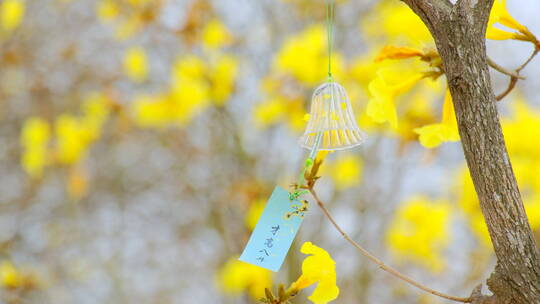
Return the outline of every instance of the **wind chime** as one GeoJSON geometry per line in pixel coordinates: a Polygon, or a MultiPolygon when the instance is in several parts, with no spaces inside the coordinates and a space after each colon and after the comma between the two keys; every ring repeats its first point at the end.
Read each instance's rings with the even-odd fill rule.
{"type": "Polygon", "coordinates": [[[299,189],[299,185],[303,185],[305,172],[312,166],[317,155],[318,151],[335,151],[349,149],[362,144],[366,137],[359,128],[353,112],[350,100],[344,87],[334,81],[332,73],[332,55],[334,8],[334,0],[326,0],[326,11],[328,58],[328,76],[326,82],[317,87],[312,95],[310,114],[306,129],[300,140],[300,146],[310,150],[309,157],[305,160],[303,169],[296,187],[290,193],[278,185],[274,190],[240,258],[242,261],[275,271],[279,270],[303,219],[305,204],[297,199],[307,191],[299,189]]]}
{"type": "MultiPolygon", "coordinates": [[[[353,112],[350,100],[344,87],[333,80],[332,69],[333,31],[334,9],[334,0],[327,0],[326,9],[327,36],[328,56],[328,76],[326,82],[317,87],[312,96],[310,113],[307,127],[303,135],[300,139],[300,145],[305,148],[310,150],[310,153],[304,164],[304,169],[300,176],[298,185],[302,185],[304,181],[304,175],[313,163],[317,155],[318,151],[333,151],[344,150],[352,148],[362,144],[366,137],[365,135],[359,128],[353,112]]],[[[306,192],[295,188],[290,195],[290,199],[295,199],[306,192]]]]}

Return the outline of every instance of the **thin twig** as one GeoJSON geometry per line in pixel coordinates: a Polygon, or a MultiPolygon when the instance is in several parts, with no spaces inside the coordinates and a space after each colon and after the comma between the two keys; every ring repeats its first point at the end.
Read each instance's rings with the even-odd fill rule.
{"type": "MultiPolygon", "coordinates": [[[[495,97],[497,101],[501,100],[509,94],[515,87],[517,83],[518,79],[523,79],[519,74],[532,60],[539,52],[540,51],[540,47],[536,46],[534,50],[526,61],[516,69],[514,73],[516,75],[509,75],[511,76],[509,84],[507,88],[501,93],[495,97]]],[[[498,65],[497,64],[493,62],[488,58],[488,64],[493,67],[492,63],[496,65],[498,65]]],[[[494,67],[495,69],[499,71],[499,70],[494,67]]]]}
{"type": "Polygon", "coordinates": [[[540,47],[537,46],[526,61],[519,67],[516,70],[517,74],[518,73],[527,66],[538,53],[540,51],[540,47]]]}
{"type": "Polygon", "coordinates": [[[370,253],[349,237],[343,230],[336,222],[329,212],[325,205],[319,198],[313,187],[311,185],[307,187],[310,192],[325,215],[344,238],[351,244],[363,255],[376,264],[382,269],[397,277],[422,290],[432,294],[446,299],[464,303],[472,303],[472,298],[470,297],[465,298],[452,296],[436,291],[420,283],[419,283],[387,265],[379,259],[370,253]]]}
{"type": "Polygon", "coordinates": [[[488,56],[487,61],[488,65],[497,71],[503,74],[520,79],[524,80],[526,78],[522,76],[521,77],[518,73],[511,71],[510,71],[499,65],[490,58],[488,56]]]}
{"type": "Polygon", "coordinates": [[[501,100],[509,94],[514,88],[517,83],[518,79],[515,77],[511,77],[510,80],[509,84],[505,90],[505,91],[501,93],[495,97],[497,101],[499,101],[501,100]]]}

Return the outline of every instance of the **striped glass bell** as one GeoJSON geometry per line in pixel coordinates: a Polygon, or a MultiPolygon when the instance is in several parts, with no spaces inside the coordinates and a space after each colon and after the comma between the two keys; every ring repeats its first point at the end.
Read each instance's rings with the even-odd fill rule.
{"type": "Polygon", "coordinates": [[[319,86],[314,92],[312,100],[309,119],[305,133],[300,139],[300,145],[305,148],[325,151],[348,149],[362,144],[366,137],[364,133],[360,130],[355,119],[351,104],[348,96],[344,88],[340,84],[330,81],[319,86]]]}

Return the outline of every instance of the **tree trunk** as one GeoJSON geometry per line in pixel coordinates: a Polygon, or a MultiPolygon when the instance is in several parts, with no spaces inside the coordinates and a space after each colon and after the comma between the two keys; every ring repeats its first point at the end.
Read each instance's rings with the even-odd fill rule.
{"type": "MultiPolygon", "coordinates": [[[[429,28],[435,40],[437,48],[443,62],[443,66],[453,100],[463,149],[469,170],[475,187],[497,259],[497,266],[488,281],[488,285],[494,296],[489,298],[490,303],[540,303],[540,254],[527,219],[524,207],[506,148],[500,124],[488,69],[485,44],[485,30],[493,0],[460,0],[455,5],[446,0],[403,0],[415,11],[429,28]]],[[[479,297],[476,302],[481,302],[479,297]]]]}

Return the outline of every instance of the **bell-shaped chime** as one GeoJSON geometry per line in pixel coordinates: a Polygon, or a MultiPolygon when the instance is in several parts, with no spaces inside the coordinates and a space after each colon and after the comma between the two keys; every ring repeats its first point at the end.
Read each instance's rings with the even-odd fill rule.
{"type": "Polygon", "coordinates": [[[355,118],[349,98],[344,88],[339,84],[331,80],[319,86],[315,91],[313,95],[309,119],[305,133],[300,139],[300,144],[305,148],[313,150],[342,150],[354,147],[360,145],[364,140],[366,136],[359,128],[355,118]]]}

